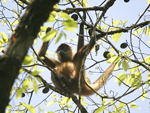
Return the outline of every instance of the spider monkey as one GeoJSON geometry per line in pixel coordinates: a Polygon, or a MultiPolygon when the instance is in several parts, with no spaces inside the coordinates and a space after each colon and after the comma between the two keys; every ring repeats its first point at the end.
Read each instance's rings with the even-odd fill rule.
{"type": "MultiPolygon", "coordinates": [[[[69,45],[63,43],[57,48],[56,52],[59,61],[53,59],[46,56],[45,55],[46,51],[48,47],[48,42],[44,42],[39,50],[38,55],[44,57],[43,61],[51,68],[54,70],[56,74],[64,78],[65,82],[65,83],[70,90],[74,93],[79,94],[78,82],[79,78],[79,74],[83,60],[84,56],[85,56],[86,50],[89,44],[84,45],[84,39],[83,34],[84,36],[84,26],[83,21],[80,25],[79,38],[78,42],[77,51],[74,55],[72,49],[69,45]]],[[[116,64],[114,62],[103,74],[103,75],[98,78],[93,84],[89,84],[89,85],[93,90],[97,91],[101,88],[109,77],[112,72],[113,71],[116,64]]],[[[80,95],[88,96],[94,94],[94,91],[93,91],[84,83],[83,83],[82,90],[82,94],[80,95]]],[[[63,91],[65,91],[64,90],[61,84],[57,78],[56,80],[56,76],[52,71],[51,73],[51,77],[52,81],[57,88],[63,91]]],[[[95,43],[95,41],[93,41],[91,46],[90,48],[90,52],[93,47],[94,47],[95,43]]],[[[83,70],[84,79],[86,80],[85,67],[83,70]]],[[[47,32],[52,29],[48,28],[46,32],[47,32]]],[[[80,82],[83,82],[83,79],[82,78],[80,82]]]]}

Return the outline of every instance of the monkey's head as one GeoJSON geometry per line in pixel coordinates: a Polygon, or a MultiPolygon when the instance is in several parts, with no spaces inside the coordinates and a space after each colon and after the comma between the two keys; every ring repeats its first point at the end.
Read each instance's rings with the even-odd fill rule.
{"type": "Polygon", "coordinates": [[[65,44],[62,44],[57,48],[56,52],[58,59],[60,62],[64,62],[71,61],[73,57],[73,53],[72,49],[69,45],[65,44]]]}

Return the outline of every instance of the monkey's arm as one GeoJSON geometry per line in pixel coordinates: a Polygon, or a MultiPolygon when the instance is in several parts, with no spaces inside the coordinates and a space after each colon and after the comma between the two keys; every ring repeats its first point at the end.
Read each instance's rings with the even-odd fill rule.
{"type": "Polygon", "coordinates": [[[86,96],[94,94],[94,92],[95,91],[97,91],[103,86],[111,74],[115,67],[116,63],[112,63],[114,64],[111,64],[103,74],[92,84],[89,84],[89,85],[91,88],[90,88],[85,84],[83,86],[82,95],[86,96]],[[94,91],[93,91],[90,89],[92,88],[94,90],[94,91]]]}
{"type": "Polygon", "coordinates": [[[84,46],[84,26],[83,21],[80,25],[80,28],[79,31],[80,29],[79,33],[79,37],[78,41],[77,52],[84,46]]]}
{"type": "Polygon", "coordinates": [[[42,59],[44,62],[45,63],[50,67],[53,68],[58,64],[59,64],[61,63],[51,58],[45,56],[48,46],[48,42],[43,42],[43,43],[39,50],[38,54],[40,57],[44,57],[44,59],[42,59]]]}
{"type": "MultiPolygon", "coordinates": [[[[79,32],[79,37],[78,41],[77,52],[84,46],[84,22],[82,22],[81,21],[79,32]]],[[[86,19],[86,14],[87,13],[83,12],[83,18],[85,22],[86,19]]]]}

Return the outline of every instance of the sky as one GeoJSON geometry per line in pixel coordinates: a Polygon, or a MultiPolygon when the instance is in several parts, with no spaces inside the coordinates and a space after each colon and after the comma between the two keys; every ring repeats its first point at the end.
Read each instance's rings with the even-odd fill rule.
{"type": "MultiPolygon", "coordinates": [[[[127,19],[129,23],[126,23],[126,26],[130,26],[136,22],[140,14],[144,12],[145,8],[148,6],[147,1],[148,0],[130,0],[130,2],[126,3],[122,0],[116,0],[115,4],[109,9],[105,15],[106,18],[107,16],[107,23],[111,24],[110,23],[115,20],[122,20],[124,23],[127,19]]],[[[122,85],[119,88],[117,82],[114,83],[115,78],[111,77],[105,86],[106,92],[111,95],[112,95],[112,90],[117,96],[123,93],[126,89],[126,87],[122,85]]],[[[68,42],[69,39],[76,39],[77,37],[76,33],[69,32],[65,32],[67,33],[67,39],[63,38],[61,39],[59,43],[55,44],[55,42],[51,42],[49,49],[47,50],[53,53],[49,55],[49,57],[53,57],[55,51],[58,46],[63,42],[68,42]]],[[[139,107],[140,105],[140,109],[131,108],[131,113],[135,113],[133,112],[139,113],[143,112],[146,113],[150,112],[150,108],[149,110],[150,105],[149,101],[145,99],[143,102],[140,98],[138,100],[133,103],[136,103],[139,107]]],[[[40,89],[37,94],[33,94],[33,97],[31,101],[31,105],[35,106],[39,103],[51,93],[51,91],[47,94],[43,94],[41,89],[40,89]]],[[[89,76],[90,72],[98,66],[102,66],[105,70],[109,65],[105,63],[101,63],[86,71],[87,76],[90,78],[91,82],[94,82],[99,76],[99,74],[95,73],[94,74],[89,76]]],[[[114,45],[115,43],[115,47],[120,48],[120,44],[129,40],[129,33],[123,33],[118,43],[112,42],[114,45]]],[[[100,60],[104,59],[103,56],[103,52],[105,51],[105,45],[102,44],[102,48],[100,45],[100,51],[99,51],[97,56],[96,57],[94,52],[92,53],[94,57],[98,60],[100,60]]],[[[51,83],[50,76],[50,72],[44,68],[39,67],[39,69],[44,69],[45,71],[41,73],[41,74],[45,80],[49,83],[51,83]]],[[[19,101],[20,102],[26,102],[30,98],[27,94],[25,98],[21,98],[18,100],[15,99],[15,96],[10,103],[10,104],[17,105],[19,101]]],[[[57,104],[47,107],[42,103],[40,106],[42,109],[44,106],[45,111],[53,111],[57,109],[55,107],[60,108],[57,104]]],[[[141,93],[140,88],[139,90],[135,92],[129,96],[122,98],[121,100],[127,102],[136,96],[136,94],[137,94],[141,93]]],[[[2,26],[2,23],[0,23],[0,32],[4,32],[9,35],[11,34],[6,26],[2,26]]],[[[100,0],[88,0],[89,6],[94,6],[98,4],[100,4],[100,0]]],[[[88,103],[90,103],[88,109],[88,111],[92,111],[93,107],[91,103],[89,102],[88,97],[84,97],[84,101],[88,103]]],[[[91,98],[98,103],[101,103],[101,99],[97,96],[93,95],[89,97],[91,98]]],[[[38,44],[34,46],[37,51],[42,42],[41,39],[38,39],[38,44]]],[[[6,5],[10,8],[15,6],[13,4],[12,6],[12,1],[8,1],[6,5]]],[[[92,63],[94,63],[89,60],[87,60],[86,63],[86,67],[89,67],[92,63]]],[[[95,19],[95,16],[93,12],[89,12],[93,20],[95,19]]],[[[48,102],[54,99],[52,96],[48,97],[47,102],[48,102]]],[[[44,25],[48,26],[52,26],[52,24],[50,23],[45,23],[44,25]]],[[[99,92],[104,93],[104,88],[103,88],[98,91],[99,92]]],[[[76,51],[76,46],[72,44],[74,51],[76,51]]],[[[56,93],[52,93],[57,95],[57,97],[60,97],[60,95],[56,93]]],[[[119,74],[114,72],[113,71],[113,75],[119,74]]],[[[8,11],[6,15],[10,15],[8,11]]],[[[148,39],[145,35],[144,39],[148,39]]],[[[144,21],[143,20],[142,18],[140,22],[144,21]]],[[[146,96],[149,97],[150,93],[146,96]]],[[[147,16],[150,13],[146,13],[147,16]]],[[[76,44],[76,41],[72,42],[76,44]]],[[[73,102],[71,105],[74,106],[73,102]]],[[[107,110],[112,110],[108,108],[107,110]]],[[[107,48],[109,46],[107,45],[106,45],[107,48]]],[[[30,54],[31,50],[29,50],[30,54]]],[[[19,78],[23,78],[22,76],[19,78]]],[[[95,70],[98,72],[100,71],[95,70]]],[[[36,109],[38,109],[37,106],[36,109]]],[[[126,50],[121,50],[124,51],[126,50]]]]}

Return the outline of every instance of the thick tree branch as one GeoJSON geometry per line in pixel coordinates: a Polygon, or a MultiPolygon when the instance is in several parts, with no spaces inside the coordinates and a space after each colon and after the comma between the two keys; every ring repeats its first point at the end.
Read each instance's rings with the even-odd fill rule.
{"type": "Polygon", "coordinates": [[[9,94],[11,90],[13,84],[19,73],[19,70],[21,66],[23,60],[29,48],[32,44],[38,33],[40,29],[40,28],[47,19],[48,18],[50,13],[53,9],[53,5],[54,5],[60,1],[58,0],[34,0],[28,7],[25,13],[21,19],[20,22],[11,38],[10,44],[5,54],[6,55],[0,56],[0,92],[1,90],[0,97],[0,109],[1,113],[5,113],[5,109],[9,102],[9,94]]]}

